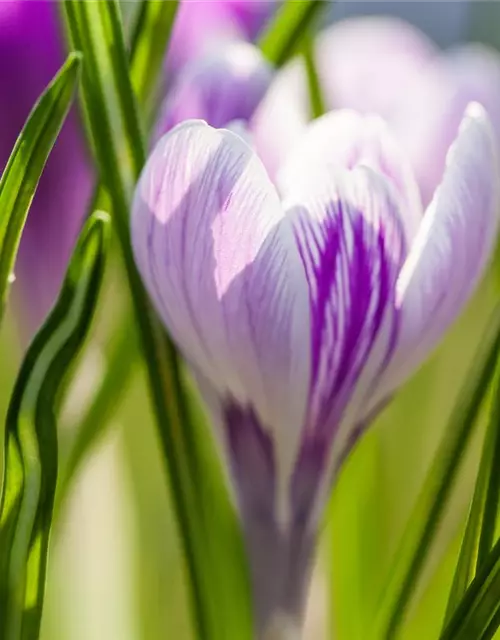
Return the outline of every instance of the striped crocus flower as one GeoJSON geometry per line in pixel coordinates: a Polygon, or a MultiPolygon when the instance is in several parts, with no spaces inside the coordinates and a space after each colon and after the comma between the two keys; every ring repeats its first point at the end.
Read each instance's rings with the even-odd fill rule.
{"type": "Polygon", "coordinates": [[[310,125],[272,183],[259,157],[245,139],[232,131],[214,128],[201,121],[185,121],[163,137],[152,152],[136,190],[132,216],[132,236],[137,264],[158,312],[193,371],[213,416],[214,427],[232,479],[248,550],[253,581],[258,638],[292,638],[299,630],[313,547],[324,502],[346,456],[378,410],[429,353],[468,300],[489,260],[498,225],[498,166],[493,136],[485,111],[475,103],[469,107],[449,153],[444,178],[426,211],[422,208],[412,171],[387,127],[378,118],[349,111],[332,112],[310,125]]]}

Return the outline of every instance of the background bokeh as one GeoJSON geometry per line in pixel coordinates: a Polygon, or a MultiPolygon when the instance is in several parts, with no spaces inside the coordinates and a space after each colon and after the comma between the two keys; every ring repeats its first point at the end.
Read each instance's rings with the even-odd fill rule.
{"type": "MultiPolygon", "coordinates": [[[[69,500],[58,508],[51,549],[48,588],[42,639],[48,640],[189,640],[191,633],[183,565],[164,472],[151,419],[142,367],[137,362],[125,393],[106,432],[79,473],[69,500]]],[[[352,454],[331,499],[325,524],[311,593],[306,636],[314,640],[337,637],[352,640],[362,639],[377,604],[377,596],[398,540],[478,344],[483,336],[488,316],[500,289],[499,265],[494,265],[470,305],[433,357],[396,397],[352,454]]],[[[500,2],[333,2],[329,14],[330,21],[354,15],[395,15],[410,20],[442,47],[472,40],[500,47],[500,2]]],[[[436,636],[453,570],[472,486],[480,438],[472,447],[439,539],[419,590],[420,599],[401,637],[407,640],[423,640],[436,636]]],[[[86,399],[101,380],[103,359],[113,330],[112,317],[124,307],[123,285],[112,265],[108,272],[98,324],[81,362],[66,404],[61,427],[62,451],[86,399]]],[[[12,384],[32,325],[22,317],[29,312],[26,305],[35,300],[19,300],[0,333],[0,415],[4,416],[12,384]]],[[[29,58],[18,81],[28,84],[36,66],[29,58]]],[[[29,249],[36,254],[41,239],[39,235],[29,249]]],[[[129,15],[134,4],[124,2],[124,10],[129,15]]],[[[84,187],[77,195],[85,200],[88,195],[84,187]]],[[[53,235],[46,241],[58,247],[53,235]]],[[[62,188],[64,177],[55,180],[62,188]]]]}

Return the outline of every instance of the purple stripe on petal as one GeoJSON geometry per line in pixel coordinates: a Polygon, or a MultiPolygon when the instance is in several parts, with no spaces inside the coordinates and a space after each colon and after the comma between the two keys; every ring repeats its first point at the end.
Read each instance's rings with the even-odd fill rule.
{"type": "Polygon", "coordinates": [[[409,160],[404,154],[389,128],[382,119],[376,116],[364,116],[351,110],[341,110],[328,113],[310,124],[299,138],[278,175],[278,184],[281,192],[286,199],[289,190],[293,192],[297,184],[309,180],[309,175],[314,172],[328,170],[335,173],[342,169],[352,169],[359,165],[365,166],[386,177],[390,189],[394,191],[393,197],[399,199],[398,210],[405,233],[407,246],[411,243],[416,234],[422,218],[422,209],[418,189],[409,160]]]}
{"type": "MultiPolygon", "coordinates": [[[[391,336],[395,325],[394,302],[394,289],[403,254],[403,244],[397,209],[389,194],[383,180],[367,169],[358,169],[339,176],[329,200],[324,201],[316,194],[317,200],[292,209],[290,214],[295,221],[296,236],[310,286],[312,365],[309,429],[331,431],[339,422],[353,389],[357,384],[385,321],[389,323],[391,336]]],[[[381,367],[388,354],[377,354],[381,367]]]]}
{"type": "Polygon", "coordinates": [[[347,456],[349,443],[355,441],[350,434],[359,422],[358,418],[371,394],[376,380],[387,365],[394,347],[398,329],[398,314],[395,308],[395,285],[405,253],[399,210],[385,179],[367,168],[359,167],[354,170],[310,176],[309,184],[298,185],[295,193],[289,195],[289,209],[309,284],[310,297],[312,366],[308,417],[301,450],[292,485],[293,517],[314,521],[318,503],[340,460],[347,456]]]}

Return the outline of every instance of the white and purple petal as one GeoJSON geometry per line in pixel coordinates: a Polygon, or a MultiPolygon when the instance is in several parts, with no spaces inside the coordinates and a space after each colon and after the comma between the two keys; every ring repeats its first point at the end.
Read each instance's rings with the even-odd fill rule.
{"type": "Polygon", "coordinates": [[[307,284],[290,223],[284,215],[278,195],[258,157],[240,137],[226,130],[216,130],[199,121],[187,121],[162,138],[151,155],[138,185],[133,208],[132,233],[136,259],[145,283],[166,326],[186,357],[215,388],[222,400],[254,411],[263,429],[272,432],[277,466],[284,485],[292,472],[299,447],[306,406],[309,374],[309,347],[303,336],[309,335],[307,308],[307,284]]]}
{"type": "Polygon", "coordinates": [[[312,172],[327,170],[334,174],[341,169],[352,169],[359,165],[368,167],[387,178],[388,188],[395,192],[395,197],[400,200],[399,211],[406,238],[407,245],[411,244],[422,219],[422,209],[418,190],[408,158],[405,156],[386,123],[376,115],[365,116],[354,111],[346,109],[331,112],[317,119],[305,128],[289,155],[277,178],[281,192],[286,196],[287,190],[304,181],[308,181],[312,172]]]}
{"type": "Polygon", "coordinates": [[[288,214],[293,223],[309,285],[311,324],[311,372],[308,413],[303,436],[301,453],[295,472],[292,488],[295,521],[313,523],[339,460],[344,457],[358,420],[359,406],[369,397],[376,379],[386,365],[395,346],[399,319],[395,307],[395,286],[405,253],[405,241],[398,201],[386,178],[367,167],[356,165],[352,170],[325,164],[322,169],[306,155],[301,176],[285,168],[283,175],[296,178],[281,185],[288,214]]]}
{"type": "Polygon", "coordinates": [[[401,328],[395,355],[380,383],[372,404],[385,397],[405,380],[426,358],[467,303],[483,274],[496,242],[499,223],[499,169],[495,138],[490,122],[483,108],[475,102],[468,107],[457,138],[449,151],[443,180],[425,213],[421,227],[399,277],[397,289],[397,304],[401,314],[401,328]]]}

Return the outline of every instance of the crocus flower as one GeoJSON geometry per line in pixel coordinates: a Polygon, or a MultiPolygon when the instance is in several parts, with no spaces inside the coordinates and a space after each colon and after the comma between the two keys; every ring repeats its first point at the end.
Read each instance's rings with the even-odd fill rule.
{"type": "MultiPolygon", "coordinates": [[[[38,187],[23,236],[16,268],[17,281],[14,290],[20,303],[21,317],[26,329],[30,331],[38,325],[56,296],[91,191],[91,172],[85,151],[84,138],[79,126],[76,111],[72,111],[69,116],[52,151],[38,187]]],[[[0,170],[5,166],[16,139],[35,102],[64,61],[63,41],[58,22],[57,3],[45,1],[18,0],[0,3],[0,78],[2,89],[0,100],[0,170]]]]}
{"type": "Polygon", "coordinates": [[[471,104],[449,153],[443,180],[426,211],[421,206],[411,167],[383,121],[348,110],[330,113],[311,124],[284,163],[274,184],[254,149],[235,132],[213,128],[202,121],[185,121],[161,138],[151,155],[137,186],[132,213],[132,238],[136,260],[145,284],[161,318],[192,369],[213,416],[215,432],[232,477],[252,573],[258,638],[291,638],[298,634],[314,544],[323,505],[346,455],[375,414],[433,348],[472,294],[489,258],[498,228],[498,172],[496,146],[489,121],[481,106],[471,104]]]}

